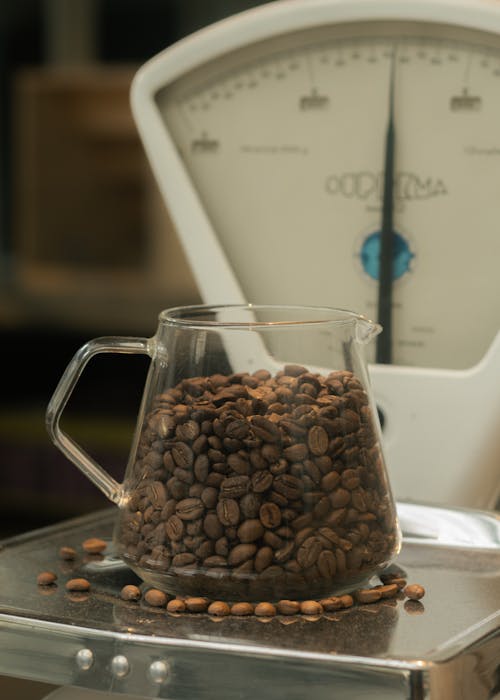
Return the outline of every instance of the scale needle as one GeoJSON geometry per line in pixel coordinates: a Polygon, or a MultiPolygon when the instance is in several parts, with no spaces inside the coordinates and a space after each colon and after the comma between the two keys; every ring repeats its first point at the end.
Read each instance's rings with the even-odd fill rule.
{"type": "Polygon", "coordinates": [[[383,327],[383,331],[377,339],[376,358],[377,363],[390,364],[392,360],[392,301],[393,279],[393,253],[394,239],[393,218],[394,196],[394,148],[395,142],[394,109],[395,57],[395,48],[392,53],[389,89],[389,103],[384,162],[384,180],[382,214],[382,225],[380,235],[379,281],[378,294],[378,321],[383,327]]]}

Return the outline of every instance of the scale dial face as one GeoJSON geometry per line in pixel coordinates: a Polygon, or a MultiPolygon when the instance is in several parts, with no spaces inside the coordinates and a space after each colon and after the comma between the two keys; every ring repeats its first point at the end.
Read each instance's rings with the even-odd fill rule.
{"type": "Polygon", "coordinates": [[[394,126],[392,330],[393,363],[420,367],[467,368],[479,362],[500,327],[500,36],[477,30],[429,22],[389,21],[362,21],[304,29],[245,46],[189,71],[158,91],[154,99],[161,115],[247,300],[256,303],[319,304],[354,310],[376,320],[386,136],[392,73],[394,126]]]}

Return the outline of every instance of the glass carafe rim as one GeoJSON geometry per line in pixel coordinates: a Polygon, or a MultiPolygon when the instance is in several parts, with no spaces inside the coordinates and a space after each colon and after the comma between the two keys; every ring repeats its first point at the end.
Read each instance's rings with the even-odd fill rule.
{"type": "Polygon", "coordinates": [[[222,329],[258,329],[278,327],[283,328],[290,327],[332,325],[337,326],[360,323],[365,324],[374,329],[379,328],[378,324],[367,317],[354,311],[334,307],[313,305],[273,304],[234,303],[236,304],[210,304],[182,305],[162,310],[159,315],[160,324],[172,325],[187,328],[222,329]],[[273,311],[287,313],[293,312],[304,313],[304,318],[265,321],[255,320],[240,320],[236,321],[222,320],[210,320],[197,318],[196,314],[208,313],[226,310],[247,312],[254,311],[273,311]],[[318,314],[318,318],[307,318],[307,314],[318,314]]]}

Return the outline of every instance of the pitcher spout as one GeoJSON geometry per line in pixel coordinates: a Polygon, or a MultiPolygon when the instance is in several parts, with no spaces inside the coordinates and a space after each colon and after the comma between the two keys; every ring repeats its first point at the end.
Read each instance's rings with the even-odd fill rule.
{"type": "Polygon", "coordinates": [[[383,329],[380,324],[362,316],[359,316],[356,324],[356,341],[362,344],[366,344],[378,335],[383,329]]]}

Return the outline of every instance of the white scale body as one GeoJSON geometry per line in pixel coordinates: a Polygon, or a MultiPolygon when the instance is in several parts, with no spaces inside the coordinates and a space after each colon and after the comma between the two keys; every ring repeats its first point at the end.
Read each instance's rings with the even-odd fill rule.
{"type": "Polygon", "coordinates": [[[384,448],[396,498],[470,507],[495,507],[500,483],[500,288],[500,4],[489,0],[281,0],[252,9],[206,28],[166,49],[138,70],[130,95],[137,128],[205,303],[283,303],[328,305],[354,310],[376,320],[377,267],[391,55],[394,59],[395,168],[394,227],[397,244],[393,285],[393,365],[369,364],[375,398],[384,415],[384,448]]]}

